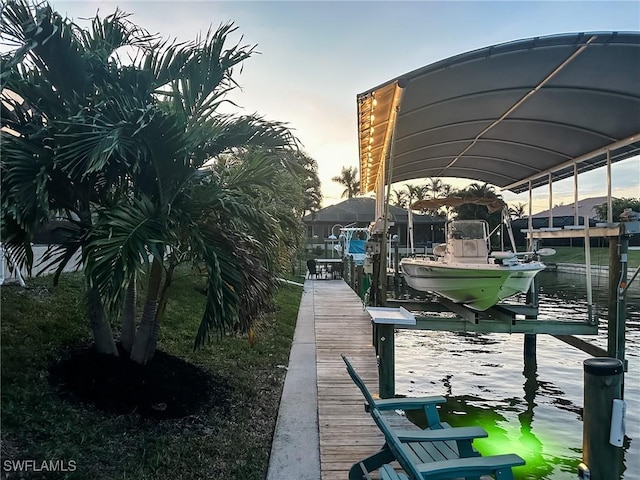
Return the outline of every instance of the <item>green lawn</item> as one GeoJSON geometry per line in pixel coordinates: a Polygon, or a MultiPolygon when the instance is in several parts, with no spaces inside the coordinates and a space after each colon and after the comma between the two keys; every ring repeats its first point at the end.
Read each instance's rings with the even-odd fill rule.
{"type": "MultiPolygon", "coordinates": [[[[556,254],[552,256],[544,257],[543,261],[548,264],[566,263],[585,264],[585,251],[583,247],[552,247],[556,250],[556,254]]],[[[609,265],[609,247],[592,247],[590,250],[592,265],[609,265]]],[[[629,267],[636,267],[640,266],[640,250],[628,250],[628,261],[629,267]]]]}
{"type": "Polygon", "coordinates": [[[33,459],[38,464],[46,460],[65,462],[68,471],[71,460],[75,471],[33,474],[17,478],[122,479],[261,479],[265,478],[272,439],[302,288],[283,284],[277,298],[276,309],[259,328],[257,343],[252,347],[247,338],[232,336],[215,339],[203,349],[193,352],[193,341],[204,303],[202,278],[186,275],[176,282],[160,335],[159,349],[197,365],[226,387],[225,407],[179,419],[158,420],[142,417],[135,413],[124,415],[107,414],[89,405],[81,405],[61,398],[56,387],[49,382],[48,367],[59,360],[66,346],[90,343],[90,334],[85,320],[82,296],[82,279],[78,274],[62,277],[60,286],[53,288],[48,278],[31,280],[26,290],[16,286],[2,286],[1,291],[2,375],[1,418],[2,460],[33,459]]]}

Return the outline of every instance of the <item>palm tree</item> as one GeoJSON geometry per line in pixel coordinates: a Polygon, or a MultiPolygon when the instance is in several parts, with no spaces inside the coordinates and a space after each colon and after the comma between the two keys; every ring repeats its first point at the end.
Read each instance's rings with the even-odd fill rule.
{"type": "MultiPolygon", "coordinates": [[[[125,19],[120,11],[104,19],[104,29],[94,20],[93,31],[80,33],[75,25],[63,19],[43,3],[32,8],[27,2],[13,1],[7,3],[2,11],[1,34],[8,43],[12,43],[18,48],[2,57],[2,138],[3,142],[2,177],[2,205],[5,240],[7,247],[14,250],[18,261],[30,267],[31,257],[29,239],[36,227],[45,223],[54,215],[64,214],[70,222],[68,248],[52,258],[59,266],[55,280],[93,224],[92,206],[101,202],[125,180],[127,168],[112,152],[101,156],[102,167],[88,166],[81,157],[63,161],[57,153],[64,151],[66,134],[83,132],[69,119],[100,104],[107,97],[95,94],[118,84],[108,58],[121,46],[140,46],[152,38],[125,19]]],[[[88,282],[87,300],[89,318],[98,351],[117,355],[110,325],[106,318],[98,292],[92,282],[88,282]]],[[[120,145],[120,154],[126,150],[127,144],[120,145]]]]}
{"type": "Polygon", "coordinates": [[[521,202],[516,204],[509,207],[508,210],[509,215],[512,220],[515,219],[519,219],[525,216],[525,210],[526,204],[521,202]]]}
{"type": "MultiPolygon", "coordinates": [[[[452,185],[446,183],[442,185],[441,196],[444,198],[451,196],[458,195],[458,190],[454,189],[452,185]]],[[[453,208],[448,206],[444,208],[444,212],[437,212],[437,215],[442,216],[449,220],[451,216],[453,208]]]]}
{"type": "Polygon", "coordinates": [[[392,193],[392,204],[398,207],[403,208],[407,208],[408,198],[407,199],[407,194],[405,191],[399,190],[393,190],[392,193]]]}
{"type": "Polygon", "coordinates": [[[85,31],[54,13],[47,4],[32,8],[25,1],[14,1],[3,10],[1,33],[20,46],[2,59],[3,109],[3,128],[2,193],[3,222],[10,234],[5,239],[25,264],[31,261],[27,241],[37,225],[45,222],[54,214],[64,214],[71,223],[68,241],[51,257],[60,272],[73,253],[81,247],[88,288],[88,311],[98,352],[117,354],[107,315],[113,315],[123,306],[123,343],[135,361],[146,364],[152,356],[173,272],[179,262],[189,260],[204,267],[207,273],[207,302],[195,343],[200,346],[212,330],[235,328],[248,329],[254,314],[273,292],[274,244],[281,238],[274,218],[267,209],[257,209],[246,185],[251,181],[263,187],[277,172],[294,170],[286,151],[297,144],[285,126],[254,116],[237,117],[216,114],[225,94],[234,87],[231,71],[253,53],[253,47],[236,45],[224,51],[225,41],[234,28],[229,23],[190,44],[169,44],[156,39],[126,20],[126,14],[119,12],[93,20],[91,31],[85,31]],[[205,164],[226,152],[242,152],[253,146],[266,149],[260,161],[248,162],[245,174],[234,177],[235,184],[205,164]],[[137,331],[132,317],[137,275],[147,272],[146,304],[137,331]],[[116,48],[127,45],[139,48],[139,54],[128,67],[118,62],[116,48]]]}
{"type": "Polygon", "coordinates": [[[303,170],[301,174],[303,181],[304,196],[303,197],[303,206],[299,216],[302,218],[308,213],[314,212],[320,209],[322,201],[321,184],[318,174],[318,166],[317,161],[302,152],[295,152],[295,161],[302,166],[303,170]]]}
{"type": "Polygon", "coordinates": [[[336,182],[346,187],[341,196],[341,198],[347,197],[349,199],[360,194],[360,181],[358,177],[358,173],[357,168],[353,167],[342,167],[341,174],[337,176],[332,177],[332,181],[336,182]]]}
{"type": "MultiPolygon", "coordinates": [[[[490,214],[485,206],[472,204],[465,204],[455,209],[458,219],[483,219],[488,221],[491,231],[502,222],[502,212],[495,212],[490,214]]],[[[497,193],[495,187],[487,183],[481,184],[473,182],[467,188],[459,191],[458,194],[463,197],[501,198],[497,193]]]]}
{"type": "Polygon", "coordinates": [[[431,198],[437,198],[443,193],[444,184],[440,178],[434,177],[430,177],[426,185],[426,189],[429,194],[431,198]]]}
{"type": "Polygon", "coordinates": [[[415,185],[405,184],[406,194],[408,198],[408,204],[410,205],[417,201],[425,199],[427,190],[425,185],[419,186],[415,185]]]}

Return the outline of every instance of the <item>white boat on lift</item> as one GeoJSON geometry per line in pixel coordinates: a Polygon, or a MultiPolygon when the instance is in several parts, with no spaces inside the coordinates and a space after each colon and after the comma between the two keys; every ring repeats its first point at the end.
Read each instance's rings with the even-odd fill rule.
{"type": "Polygon", "coordinates": [[[490,234],[486,220],[454,220],[446,223],[446,242],[435,247],[432,255],[411,256],[401,260],[400,265],[402,273],[408,285],[419,291],[431,292],[478,311],[483,311],[503,300],[528,290],[535,275],[544,269],[545,265],[537,259],[541,255],[551,255],[556,252],[551,249],[545,249],[535,252],[523,252],[517,253],[505,204],[500,200],[490,199],[461,199],[459,196],[418,202],[411,209],[429,208],[434,209],[444,206],[458,206],[464,203],[484,204],[493,212],[502,207],[504,220],[511,240],[512,250],[504,251],[491,251],[490,234]]]}

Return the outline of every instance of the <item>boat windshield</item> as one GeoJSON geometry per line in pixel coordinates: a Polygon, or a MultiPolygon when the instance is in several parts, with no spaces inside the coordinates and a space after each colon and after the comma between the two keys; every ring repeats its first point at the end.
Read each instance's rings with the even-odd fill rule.
{"type": "Polygon", "coordinates": [[[460,239],[487,239],[487,225],[485,221],[479,221],[453,221],[448,224],[448,234],[449,238],[460,239]]]}

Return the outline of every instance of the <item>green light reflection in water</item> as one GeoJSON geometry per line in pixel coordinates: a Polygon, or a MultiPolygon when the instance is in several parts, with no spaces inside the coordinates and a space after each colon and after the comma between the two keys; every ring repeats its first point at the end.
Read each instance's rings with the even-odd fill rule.
{"type": "MultiPolygon", "coordinates": [[[[514,335],[400,330],[396,336],[396,366],[397,392],[408,396],[441,395],[450,400],[441,411],[444,420],[455,426],[480,426],[489,432],[489,439],[474,442],[484,455],[495,453],[518,453],[528,464],[515,470],[517,480],[575,480],[582,455],[583,361],[590,356],[547,335],[539,335],[537,357],[529,366],[523,360],[522,336],[514,335]]],[[[627,350],[629,370],[625,377],[625,399],[628,403],[627,414],[627,429],[621,479],[640,480],[640,450],[637,443],[640,437],[639,406],[640,336],[640,283],[636,281],[628,296],[627,350]]],[[[540,278],[540,318],[578,320],[585,317],[587,310],[585,276],[542,272],[540,278]]],[[[600,336],[585,338],[591,343],[606,349],[607,308],[608,294],[605,281],[594,289],[593,296],[600,319],[600,336]]]]}
{"type": "MultiPolygon", "coordinates": [[[[474,446],[483,456],[516,453],[526,461],[526,465],[512,469],[516,480],[542,480],[556,478],[559,470],[573,476],[577,470],[576,459],[580,459],[581,451],[575,449],[573,458],[556,456],[552,452],[566,451],[566,446],[558,445],[562,440],[552,431],[534,433],[533,422],[536,395],[540,386],[537,378],[536,365],[533,363],[525,367],[524,398],[516,398],[506,399],[502,402],[486,402],[482,398],[471,396],[448,396],[446,403],[440,406],[439,411],[441,420],[453,426],[480,426],[487,431],[489,437],[474,440],[474,446]]],[[[422,411],[406,411],[407,417],[414,423],[422,428],[426,428],[426,420],[422,411]]],[[[558,425],[559,431],[563,427],[558,425]]]]}

